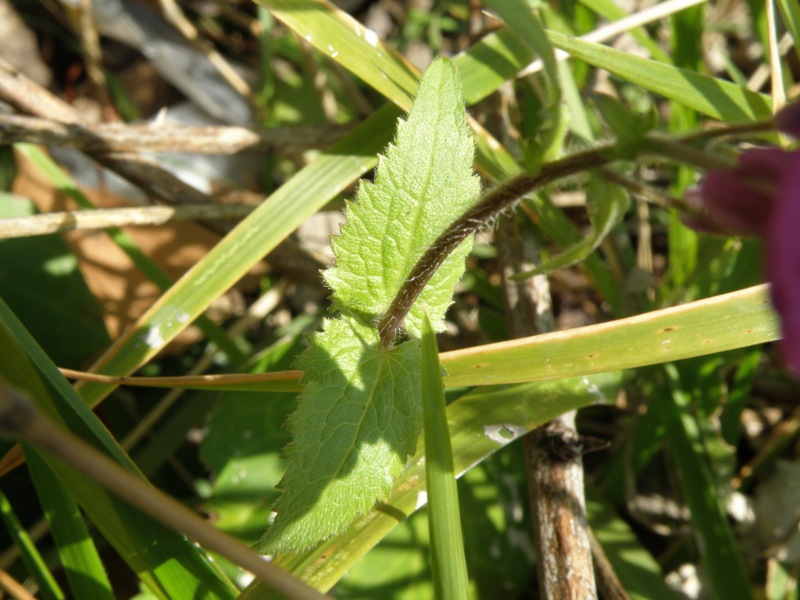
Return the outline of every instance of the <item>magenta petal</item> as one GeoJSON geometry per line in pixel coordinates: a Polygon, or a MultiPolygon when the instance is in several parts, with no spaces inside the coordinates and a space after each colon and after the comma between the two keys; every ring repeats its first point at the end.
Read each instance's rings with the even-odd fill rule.
{"type": "Polygon", "coordinates": [[[800,102],[796,102],[786,106],[777,113],[774,117],[774,122],[778,130],[790,135],[795,138],[800,139],[800,102]]]}
{"type": "Polygon", "coordinates": [[[755,178],[765,185],[776,185],[777,181],[781,180],[788,171],[797,166],[797,152],[790,152],[777,148],[754,148],[743,152],[740,156],[737,171],[744,175],[755,178]]]}
{"type": "Polygon", "coordinates": [[[771,215],[766,238],[767,250],[767,269],[771,284],[772,302],[781,318],[781,323],[783,339],[782,346],[786,362],[795,372],[800,373],[800,155],[796,155],[795,168],[788,171],[779,186],[773,214],[771,215]]]}
{"type": "Polygon", "coordinates": [[[774,199],[767,194],[754,190],[738,170],[714,171],[708,173],[700,188],[700,194],[710,222],[717,223],[719,232],[740,235],[764,235],[774,199]]]}

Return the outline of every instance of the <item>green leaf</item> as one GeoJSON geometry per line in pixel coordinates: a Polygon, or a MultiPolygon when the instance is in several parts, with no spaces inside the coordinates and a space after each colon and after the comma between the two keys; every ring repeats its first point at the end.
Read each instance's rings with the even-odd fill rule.
{"type": "MultiPolygon", "coordinates": [[[[425,250],[452,222],[474,203],[479,193],[479,182],[472,169],[474,147],[468,131],[460,86],[454,66],[448,60],[437,60],[426,71],[409,117],[399,122],[395,144],[389,144],[385,157],[380,157],[375,183],[361,183],[357,203],[348,204],[342,233],[331,242],[338,264],[325,272],[325,280],[333,290],[334,307],[346,313],[359,315],[363,322],[382,315],[425,250]]],[[[422,294],[407,318],[406,330],[419,336],[421,324],[420,306],[424,304],[437,331],[444,329],[444,314],[451,301],[454,287],[464,270],[464,260],[471,247],[471,241],[462,244],[444,263],[422,294]]]]}
{"type": "Polygon", "coordinates": [[[675,464],[681,489],[691,512],[693,531],[702,554],[703,564],[714,597],[747,600],[754,598],[744,562],[741,555],[724,506],[724,498],[720,497],[709,454],[697,422],[692,414],[691,399],[683,390],[679,368],[672,363],[663,366],[664,384],[656,387],[651,409],[657,412],[666,429],[668,447],[675,464]]]}
{"type": "Polygon", "coordinates": [[[548,80],[548,103],[551,108],[560,101],[559,74],[553,48],[538,17],[532,13],[530,4],[525,0],[486,0],[487,7],[497,12],[509,28],[517,34],[521,40],[533,50],[542,61],[548,80]]]}
{"type": "Polygon", "coordinates": [[[405,468],[407,457],[413,453],[421,431],[420,384],[418,373],[411,366],[419,363],[419,344],[413,340],[388,351],[381,347],[377,330],[350,317],[324,321],[323,332],[314,336],[311,348],[300,357],[299,365],[305,372],[303,380],[307,385],[301,396],[298,409],[286,424],[295,437],[286,450],[288,467],[280,486],[284,490],[274,508],[278,516],[263,542],[266,550],[300,551],[340,531],[390,493],[394,481],[405,468]]]}
{"type": "Polygon", "coordinates": [[[595,176],[591,181],[587,195],[588,211],[591,227],[591,232],[587,237],[571,246],[553,258],[531,271],[513,276],[516,278],[524,278],[556,269],[566,267],[581,261],[596,249],[616,224],[622,220],[628,207],[628,196],[626,192],[617,186],[612,185],[595,176]]]}
{"type": "Polygon", "coordinates": [[[777,5],[783,18],[784,23],[791,34],[795,42],[795,49],[800,57],[800,7],[797,2],[790,0],[777,0],[777,5]]]}
{"type": "Polygon", "coordinates": [[[531,12],[530,4],[524,0],[487,0],[485,4],[500,15],[511,30],[516,33],[523,42],[533,50],[542,61],[547,79],[547,117],[541,128],[538,152],[535,162],[531,166],[533,171],[542,163],[555,158],[560,154],[568,123],[567,112],[561,104],[561,93],[560,70],[556,62],[554,50],[538,17],[531,12]]]}
{"type": "Polygon", "coordinates": [[[462,599],[468,596],[469,587],[457,487],[451,443],[447,420],[442,371],[439,361],[436,339],[430,322],[425,316],[423,323],[421,359],[421,387],[424,417],[426,482],[428,490],[432,571],[437,599],[462,599]]]}
{"type": "Polygon", "coordinates": [[[747,123],[771,117],[771,102],[768,96],[747,90],[729,82],[633,55],[601,45],[570,37],[550,30],[548,34],[553,45],[567,52],[573,57],[608,71],[641,87],[666,97],[713,118],[732,123],[747,123]]]}
{"type": "Polygon", "coordinates": [[[29,574],[40,587],[39,593],[46,600],[64,600],[65,596],[58,583],[27,532],[15,514],[10,502],[0,488],[0,518],[4,523],[11,538],[18,549],[29,574]]]}
{"type": "MultiPolygon", "coordinates": [[[[619,391],[621,373],[496,388],[483,388],[471,391],[447,406],[447,418],[450,430],[455,472],[459,476],[532,429],[567,411],[602,401],[609,402],[619,391]]],[[[280,555],[274,558],[274,563],[297,575],[318,590],[327,591],[365,554],[404,519],[427,502],[427,488],[425,478],[425,447],[422,443],[410,460],[407,469],[396,483],[389,499],[352,524],[344,533],[304,553],[280,555]]],[[[278,599],[277,595],[257,580],[242,593],[240,600],[278,599]]]]}
{"type": "MultiPolygon", "coordinates": [[[[467,127],[456,68],[444,58],[434,62],[424,76],[410,116],[399,124],[396,143],[379,162],[375,184],[364,183],[358,191],[358,202],[347,205],[347,223],[333,245],[338,265],[326,272],[326,280],[333,290],[334,306],[344,313],[340,318],[323,322],[323,332],[313,337],[311,348],[298,360],[306,386],[297,409],[287,423],[294,436],[287,450],[287,471],[280,485],[284,490],[275,507],[277,518],[263,541],[265,549],[300,550],[341,531],[356,518],[388,495],[396,478],[401,474],[422,430],[420,405],[419,344],[414,339],[390,350],[383,348],[373,322],[384,312],[422,254],[437,236],[477,198],[479,184],[472,171],[473,148],[467,127]]],[[[424,309],[433,315],[440,329],[471,244],[471,239],[448,258],[409,314],[408,333],[418,337],[424,309]]]]}
{"type": "MultiPolygon", "coordinates": [[[[155,521],[107,491],[92,479],[50,455],[42,454],[42,458],[102,534],[154,595],[163,599],[232,599],[235,595],[233,587],[208,560],[205,554],[184,536],[155,521]]],[[[96,416],[84,403],[0,298],[0,380],[27,394],[41,411],[79,437],[101,450],[133,472],[138,474],[137,468],[119,446],[96,416]]]]}
{"type": "Polygon", "coordinates": [[[416,70],[404,57],[387,46],[379,38],[376,32],[365,27],[349,15],[326,2],[299,2],[295,0],[256,0],[257,4],[266,8],[289,28],[322,53],[352,72],[403,108],[407,108],[416,85],[416,70]]]}
{"type": "Polygon", "coordinates": [[[445,387],[503,384],[561,378],[650,365],[765,343],[780,338],[780,329],[777,317],[770,306],[766,285],[761,285],[739,291],[606,323],[456,351],[442,354],[441,361],[448,374],[445,380],[445,387]]]}
{"type": "Polygon", "coordinates": [[[40,501],[50,526],[50,532],[56,544],[60,565],[69,583],[73,598],[91,598],[99,600],[111,600],[115,597],[99,554],[76,502],[38,454],[27,447],[25,453],[27,466],[30,473],[40,501]]]}

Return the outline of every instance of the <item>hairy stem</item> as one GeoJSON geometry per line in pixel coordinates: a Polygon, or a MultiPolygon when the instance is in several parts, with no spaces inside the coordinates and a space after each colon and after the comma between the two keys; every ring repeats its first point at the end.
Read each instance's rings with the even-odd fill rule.
{"type": "MultiPolygon", "coordinates": [[[[513,206],[524,196],[541,187],[584,171],[605,166],[621,157],[617,144],[610,144],[569,156],[563,159],[546,164],[536,174],[524,173],[517,176],[485,194],[477,203],[454,222],[436,240],[419,260],[383,316],[378,326],[382,347],[390,347],[403,321],[414,303],[431,278],[446,259],[462,242],[504,211],[513,206]]],[[[673,159],[705,170],[734,168],[735,164],[725,159],[698,150],[681,140],[674,140],[648,134],[635,151],[635,155],[653,155],[673,159]]],[[[635,158],[627,154],[626,159],[635,158]]]]}
{"type": "Polygon", "coordinates": [[[476,204],[450,225],[429,248],[417,263],[380,322],[378,327],[383,347],[389,347],[404,319],[417,298],[442,263],[462,242],[531,191],[558,180],[586,170],[603,166],[615,160],[613,146],[604,146],[585,152],[576,154],[555,162],[547,164],[536,174],[521,174],[489,192],[476,204]]]}

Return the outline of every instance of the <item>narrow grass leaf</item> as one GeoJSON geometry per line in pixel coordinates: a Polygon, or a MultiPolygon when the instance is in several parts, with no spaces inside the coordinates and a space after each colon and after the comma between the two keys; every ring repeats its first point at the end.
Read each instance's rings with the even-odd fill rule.
{"type": "Polygon", "coordinates": [[[442,355],[442,363],[448,373],[444,383],[448,387],[505,384],[581,375],[650,365],[765,343],[780,338],[780,326],[769,302],[765,285],[678,306],[601,324],[451,352],[442,355]]]}
{"type": "MultiPolygon", "coordinates": [[[[440,359],[447,372],[444,382],[447,388],[532,382],[626,369],[700,356],[771,342],[780,338],[779,322],[770,305],[765,285],[743,290],[677,306],[596,325],[443,353],[440,359]]],[[[265,391],[291,391],[297,389],[300,372],[287,371],[265,374],[264,384],[258,383],[258,376],[247,376],[246,383],[238,384],[235,377],[229,382],[218,380],[213,384],[214,389],[265,391]],[[272,383],[277,377],[279,385],[272,383]]],[[[185,387],[208,389],[196,383],[185,387]]],[[[145,383],[148,378],[135,378],[145,383]]]]}
{"type": "Polygon", "coordinates": [[[274,16],[324,55],[329,57],[359,77],[400,107],[408,110],[414,93],[418,85],[418,71],[403,57],[381,41],[376,32],[365,27],[349,15],[328,2],[288,0],[256,0],[257,4],[269,10],[274,16]]]}
{"type": "MultiPolygon", "coordinates": [[[[42,456],[44,460],[103,535],[155,596],[171,600],[201,598],[205,600],[234,598],[234,587],[218,573],[201,551],[183,536],[145,516],[80,472],[49,456],[42,456]]],[[[0,380],[27,394],[40,410],[81,438],[107,454],[133,472],[137,469],[105,428],[62,376],[4,303],[0,300],[0,380]]]]}
{"type": "Polygon", "coordinates": [[[66,598],[64,594],[35,545],[17,517],[10,502],[0,488],[0,515],[6,527],[9,536],[16,546],[29,575],[35,580],[39,587],[39,594],[46,600],[62,600],[66,598]]]}
{"type": "MultiPolygon", "coordinates": [[[[609,21],[616,21],[628,17],[629,13],[624,9],[611,0],[579,0],[581,4],[592,10],[600,16],[609,21]]],[[[646,29],[642,27],[638,27],[629,30],[628,32],[650,55],[650,57],[663,63],[667,63],[671,62],[669,55],[662,49],[656,41],[651,38],[646,29]]]]}
{"type": "Polygon", "coordinates": [[[432,325],[426,315],[423,320],[421,362],[421,388],[424,419],[425,461],[426,484],[428,492],[428,518],[433,581],[438,600],[459,600],[469,597],[469,587],[455,471],[446,412],[442,374],[435,335],[432,325]]]}
{"type": "Polygon", "coordinates": [[[753,596],[746,568],[734,535],[721,497],[719,496],[715,478],[700,430],[691,412],[690,399],[682,390],[681,378],[675,365],[669,364],[664,366],[665,385],[656,388],[650,410],[657,410],[665,426],[668,447],[679,477],[680,486],[690,510],[693,530],[698,538],[705,573],[709,580],[713,596],[733,600],[750,600],[753,596]]]}
{"type": "Polygon", "coordinates": [[[731,123],[746,123],[771,118],[771,102],[768,96],[739,87],[733,83],[637,56],[555,32],[549,30],[550,39],[554,46],[568,52],[571,56],[608,71],[643,88],[680,103],[712,118],[731,123]]]}
{"type": "Polygon", "coordinates": [[[794,0],[775,0],[784,22],[794,41],[794,48],[800,57],[800,5],[794,0]]]}
{"type": "Polygon", "coordinates": [[[541,23],[531,10],[531,6],[527,0],[486,0],[485,5],[496,12],[503,20],[508,28],[516,33],[523,42],[531,48],[542,61],[548,81],[548,104],[552,107],[560,100],[559,74],[553,48],[541,23]]]}
{"type": "Polygon", "coordinates": [[[74,598],[90,598],[94,600],[114,600],[115,596],[96,547],[77,504],[73,498],[38,454],[27,447],[25,453],[27,466],[46,517],[50,525],[50,532],[55,542],[60,565],[65,574],[74,598]]]}

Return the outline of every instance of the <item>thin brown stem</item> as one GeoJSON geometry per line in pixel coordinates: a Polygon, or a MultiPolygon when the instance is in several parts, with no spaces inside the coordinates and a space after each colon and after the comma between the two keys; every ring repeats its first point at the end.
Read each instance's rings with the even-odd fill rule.
{"type": "MultiPolygon", "coordinates": [[[[443,232],[418,261],[378,325],[382,347],[390,347],[406,316],[421,292],[444,261],[461,243],[503,212],[513,206],[524,196],[555,181],[589,170],[601,167],[621,158],[616,145],[611,144],[569,156],[563,159],[546,164],[535,174],[524,173],[513,178],[486,194],[443,232]]],[[[733,169],[736,165],[725,159],[702,152],[680,141],[657,136],[646,136],[634,153],[639,156],[652,155],[669,158],[703,169],[733,169]]]]}
{"type": "Polygon", "coordinates": [[[665,208],[678,210],[687,213],[696,213],[698,209],[681,198],[676,197],[639,182],[622,176],[609,169],[599,169],[601,175],[607,180],[623,188],[649,202],[665,208]]]}
{"type": "Polygon", "coordinates": [[[752,123],[733,125],[728,125],[711,128],[682,136],[679,141],[687,144],[710,140],[722,137],[733,137],[746,136],[774,131],[775,127],[772,119],[768,119],[752,123]]]}

